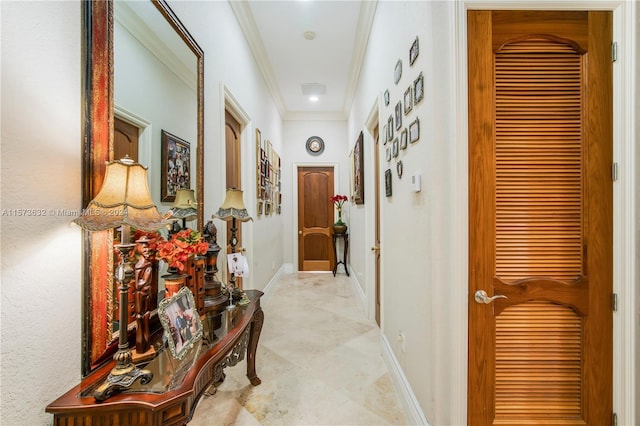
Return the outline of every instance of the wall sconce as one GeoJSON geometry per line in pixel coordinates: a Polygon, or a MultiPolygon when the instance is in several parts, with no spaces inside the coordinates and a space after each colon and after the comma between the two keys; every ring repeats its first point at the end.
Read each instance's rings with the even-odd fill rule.
{"type": "Polygon", "coordinates": [[[130,243],[130,227],[151,232],[167,226],[168,222],[159,213],[150,196],[147,181],[147,169],[132,160],[128,156],[123,159],[110,162],[107,166],[103,185],[100,191],[83,212],[74,222],[88,231],[100,231],[121,228],[121,243],[114,246],[118,251],[121,260],[116,270],[116,278],[119,282],[120,328],[118,350],[114,356],[116,364],[105,381],[94,391],[94,398],[98,401],[105,400],[115,392],[129,387],[138,379],[147,384],[153,378],[153,374],[148,370],[138,368],[133,363],[126,330],[129,282],[134,278],[134,269],[129,257],[136,244],[130,243]]]}

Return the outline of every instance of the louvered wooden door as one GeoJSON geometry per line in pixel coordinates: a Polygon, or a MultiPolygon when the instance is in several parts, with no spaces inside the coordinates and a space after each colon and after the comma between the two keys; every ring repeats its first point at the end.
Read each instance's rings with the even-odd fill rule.
{"type": "Polygon", "coordinates": [[[610,173],[612,161],[612,66],[610,56],[612,29],[610,12],[469,11],[468,18],[469,96],[469,208],[470,220],[468,424],[473,425],[608,425],[612,417],[612,183],[610,173]],[[503,295],[507,298],[475,301],[477,291],[486,291],[488,297],[503,295]]]}

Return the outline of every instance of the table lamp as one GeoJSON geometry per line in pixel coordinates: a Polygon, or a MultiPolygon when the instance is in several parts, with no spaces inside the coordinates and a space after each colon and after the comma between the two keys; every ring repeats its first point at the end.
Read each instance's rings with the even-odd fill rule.
{"type": "Polygon", "coordinates": [[[168,225],[168,221],[159,213],[150,196],[147,181],[147,169],[132,160],[128,156],[123,159],[113,161],[107,164],[103,185],[100,191],[84,210],[82,215],[73,221],[88,231],[100,231],[121,228],[121,243],[114,246],[120,254],[120,263],[116,269],[116,278],[119,282],[120,328],[118,349],[114,357],[116,364],[105,381],[94,391],[94,398],[98,401],[105,400],[115,392],[129,387],[139,378],[143,384],[151,381],[153,375],[150,371],[138,368],[133,364],[131,351],[129,348],[127,332],[127,314],[129,282],[134,278],[134,269],[129,257],[135,245],[130,242],[130,230],[132,226],[138,229],[153,232],[168,225]]]}
{"type": "Polygon", "coordinates": [[[186,221],[194,220],[197,216],[197,203],[195,198],[194,189],[179,189],[176,194],[175,200],[173,205],[169,211],[172,213],[171,218],[182,219],[182,229],[186,229],[186,221]]]}
{"type": "MultiPolygon", "coordinates": [[[[237,244],[236,227],[236,221],[246,222],[252,220],[248,213],[243,200],[243,191],[235,188],[230,188],[226,190],[226,196],[222,205],[216,213],[211,217],[227,221],[231,220],[231,236],[229,242],[231,249],[231,253],[235,253],[235,248],[237,244]]],[[[231,289],[235,288],[235,277],[232,272],[229,282],[231,289]]],[[[230,290],[230,303],[232,303],[232,294],[230,290]]]]}

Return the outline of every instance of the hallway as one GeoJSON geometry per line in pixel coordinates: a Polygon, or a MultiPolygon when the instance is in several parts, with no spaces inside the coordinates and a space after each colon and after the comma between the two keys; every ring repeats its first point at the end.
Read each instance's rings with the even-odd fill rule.
{"type": "Polygon", "coordinates": [[[222,425],[406,425],[406,420],[380,348],[380,332],[375,323],[366,319],[351,279],[342,274],[293,273],[282,275],[261,300],[265,318],[256,358],[257,372],[262,381],[261,385],[252,388],[246,377],[246,360],[233,367],[225,370],[226,379],[214,396],[202,396],[190,426],[222,425]]]}

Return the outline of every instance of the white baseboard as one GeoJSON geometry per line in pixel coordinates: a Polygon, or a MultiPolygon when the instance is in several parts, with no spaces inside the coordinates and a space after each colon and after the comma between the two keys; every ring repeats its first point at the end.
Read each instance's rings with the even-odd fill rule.
{"type": "Polygon", "coordinates": [[[264,298],[268,297],[268,294],[271,289],[271,288],[280,278],[283,273],[289,273],[291,272],[287,270],[288,266],[292,268],[292,264],[282,264],[280,268],[278,269],[269,282],[268,282],[263,291],[264,293],[264,298]]]}
{"type": "Polygon", "coordinates": [[[430,426],[406,377],[385,336],[381,334],[381,344],[383,356],[388,367],[393,381],[402,403],[407,419],[407,424],[416,425],[423,425],[430,426]]]}
{"type": "Polygon", "coordinates": [[[366,296],[361,286],[354,273],[352,268],[348,269],[351,271],[350,276],[349,276],[358,296],[359,302],[365,313],[365,315],[368,319],[368,309],[366,301],[366,296]]]}

